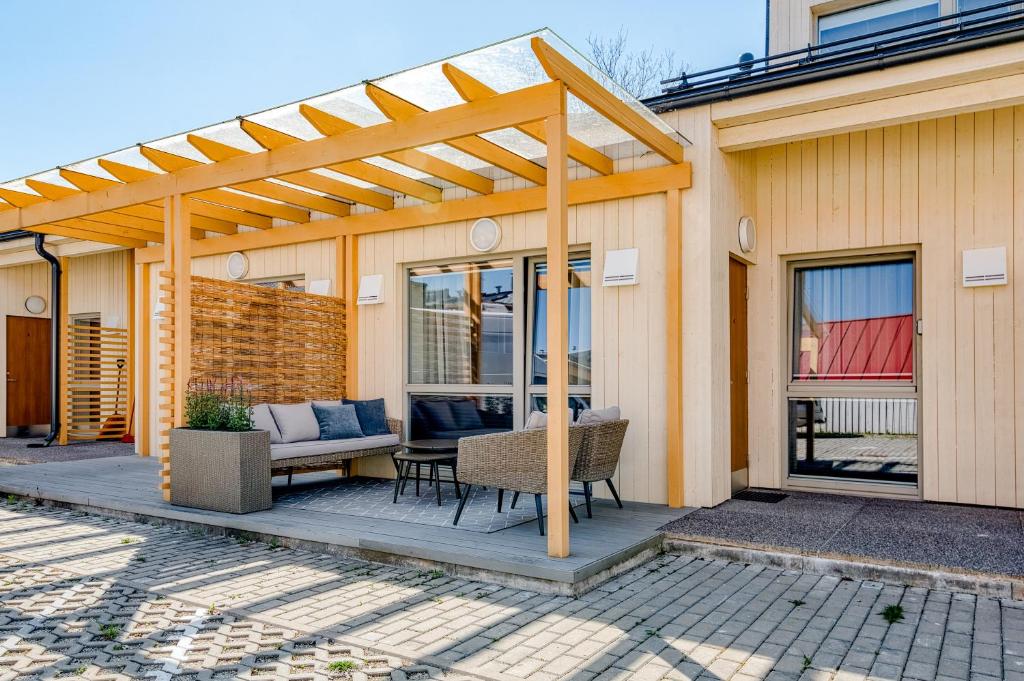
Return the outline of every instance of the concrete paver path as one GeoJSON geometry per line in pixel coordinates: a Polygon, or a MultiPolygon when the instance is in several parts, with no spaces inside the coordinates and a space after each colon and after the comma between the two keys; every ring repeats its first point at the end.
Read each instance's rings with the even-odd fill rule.
{"type": "Polygon", "coordinates": [[[472,678],[588,681],[592,679],[921,679],[1024,680],[1024,603],[670,555],[661,556],[575,599],[459,579],[426,569],[391,566],[47,508],[11,503],[0,508],[0,679],[53,677],[195,679],[219,678],[384,679],[472,678]]]}

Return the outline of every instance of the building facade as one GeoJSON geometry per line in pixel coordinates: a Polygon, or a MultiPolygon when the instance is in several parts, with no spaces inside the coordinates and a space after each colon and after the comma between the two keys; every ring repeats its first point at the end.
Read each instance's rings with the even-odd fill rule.
{"type": "MultiPolygon", "coordinates": [[[[1024,19],[1017,4],[943,0],[850,1],[776,0],[770,4],[767,37],[770,57],[688,77],[645,103],[684,140],[693,178],[679,209],[658,193],[569,205],[570,282],[569,293],[570,410],[619,406],[630,425],[615,483],[625,499],[664,504],[677,484],[687,506],[716,506],[744,486],[884,495],[1024,508],[1024,297],[1024,213],[1024,19]],[[636,284],[604,286],[608,254],[636,249],[636,284]],[[671,210],[682,210],[681,261],[665,261],[671,210]],[[681,325],[672,329],[670,276],[675,265],[682,271],[681,325]],[[671,409],[669,365],[676,350],[682,355],[681,407],[671,409]],[[683,471],[670,473],[667,439],[675,426],[682,429],[683,471]]],[[[381,303],[356,307],[358,396],[385,398],[389,413],[402,416],[409,432],[417,435],[521,428],[532,410],[546,410],[545,211],[525,210],[498,214],[499,240],[483,253],[470,243],[471,219],[362,234],[356,256],[359,274],[381,275],[381,303]]],[[[248,249],[245,281],[339,294],[344,290],[335,238],[248,249]]],[[[159,353],[159,319],[139,314],[159,303],[157,268],[138,268],[134,290],[149,297],[136,319],[152,355],[159,353]]],[[[601,147],[619,173],[665,165],[641,144],[630,142],[601,147]]],[[[193,275],[228,279],[228,252],[192,258],[193,275]]],[[[0,278],[46,285],[43,264],[0,269],[0,278]]],[[[156,451],[159,416],[151,408],[139,450],[156,451]]],[[[530,181],[495,170],[495,192],[527,189],[530,181]]],[[[154,406],[160,402],[159,382],[136,375],[134,388],[154,406]]],[[[391,461],[360,461],[359,474],[391,476],[391,461]]],[[[465,187],[445,186],[445,201],[473,196],[465,187]]],[[[595,171],[580,164],[570,168],[570,179],[595,177],[595,171]]],[[[395,195],[396,207],[422,205],[415,197],[395,195]]]]}

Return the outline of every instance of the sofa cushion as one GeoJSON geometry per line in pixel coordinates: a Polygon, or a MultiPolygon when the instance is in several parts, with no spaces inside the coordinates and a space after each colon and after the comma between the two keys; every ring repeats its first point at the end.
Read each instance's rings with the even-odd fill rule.
{"type": "Polygon", "coordinates": [[[395,446],[399,445],[401,439],[396,435],[390,434],[388,435],[371,436],[339,440],[320,440],[279,444],[271,446],[271,457],[272,461],[349,452],[395,446]]]}
{"type": "Polygon", "coordinates": [[[336,440],[354,438],[362,438],[364,434],[360,428],[355,408],[351,405],[334,404],[326,405],[321,405],[314,402],[312,408],[319,426],[321,440],[336,440]]]}
{"type": "Polygon", "coordinates": [[[342,400],[343,404],[353,406],[361,429],[364,435],[368,436],[375,435],[386,435],[391,434],[386,417],[385,403],[383,398],[368,400],[342,400]]]}
{"type": "MultiPolygon", "coordinates": [[[[547,413],[541,411],[535,410],[530,413],[524,426],[524,430],[543,429],[547,427],[548,419],[547,413]]],[[[567,413],[568,423],[573,423],[572,412],[572,408],[567,408],[567,413]]]]}
{"type": "Polygon", "coordinates": [[[449,405],[458,430],[465,430],[480,429],[485,427],[477,409],[476,402],[470,399],[459,400],[451,401],[449,405]]]}
{"type": "Polygon", "coordinates": [[[283,442],[280,430],[279,431],[268,404],[259,404],[252,407],[252,416],[253,428],[256,430],[267,430],[270,434],[270,440],[271,444],[279,444],[283,442]]]}
{"type": "Polygon", "coordinates": [[[617,406],[613,406],[602,409],[587,409],[582,411],[576,421],[576,425],[584,425],[600,423],[608,421],[615,421],[621,419],[621,409],[617,406]]]}
{"type": "Polygon", "coordinates": [[[281,434],[282,443],[286,443],[315,440],[320,440],[320,427],[309,402],[295,404],[273,404],[269,405],[272,414],[281,434]]]}

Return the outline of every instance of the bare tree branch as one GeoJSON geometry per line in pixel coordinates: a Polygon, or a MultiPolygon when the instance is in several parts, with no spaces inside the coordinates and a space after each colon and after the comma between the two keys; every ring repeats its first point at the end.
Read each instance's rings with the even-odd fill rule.
{"type": "Polygon", "coordinates": [[[680,75],[686,66],[672,51],[667,49],[660,53],[656,53],[653,47],[638,51],[628,50],[628,32],[624,27],[620,27],[616,35],[608,37],[590,35],[587,40],[593,62],[628,92],[639,99],[661,93],[660,80],[680,75]]]}

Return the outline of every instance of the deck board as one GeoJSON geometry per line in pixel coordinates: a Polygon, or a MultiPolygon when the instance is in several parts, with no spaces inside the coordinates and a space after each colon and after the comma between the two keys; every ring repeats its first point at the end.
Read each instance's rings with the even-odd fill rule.
{"type": "Polygon", "coordinates": [[[531,522],[488,533],[473,532],[452,528],[278,506],[268,511],[238,515],[173,506],[163,500],[157,488],[159,465],[155,459],[129,457],[112,458],[6,467],[0,468],[0,493],[33,497],[99,510],[131,513],[170,520],[197,523],[351,549],[413,558],[572,586],[625,561],[662,540],[661,526],[689,512],[657,505],[626,502],[624,510],[605,500],[594,500],[594,519],[581,518],[580,524],[570,526],[571,554],[566,560],[547,557],[545,539],[538,534],[536,524],[531,522]]]}

